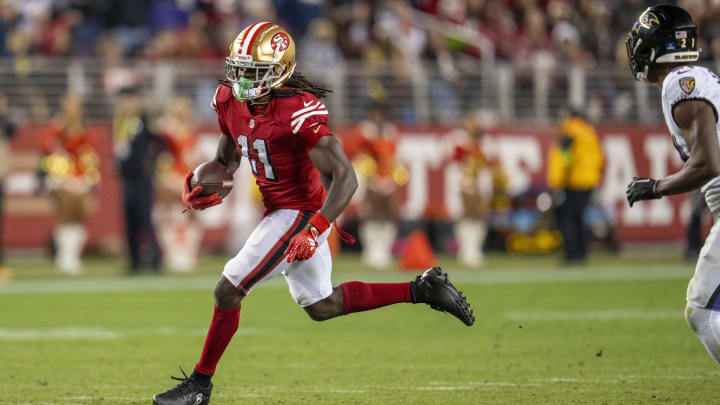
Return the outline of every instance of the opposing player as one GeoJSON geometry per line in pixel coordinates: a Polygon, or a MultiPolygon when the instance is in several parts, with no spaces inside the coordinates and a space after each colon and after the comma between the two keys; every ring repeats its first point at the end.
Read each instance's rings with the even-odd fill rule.
{"type": "Polygon", "coordinates": [[[649,8],[641,15],[629,34],[626,44],[631,71],[635,78],[659,86],[662,90],[663,113],[675,147],[685,164],[679,172],[660,179],[634,178],[627,188],[627,198],[631,207],[636,201],[655,199],[700,188],[713,215],[715,222],[702,250],[687,291],[686,319],[706,348],[711,357],[720,364],[720,289],[720,240],[718,236],[720,225],[720,124],[717,119],[720,106],[720,78],[708,69],[693,65],[698,60],[700,51],[697,47],[697,27],[689,14],[680,7],[664,5],[649,8]]]}
{"type": "MultiPolygon", "coordinates": [[[[231,46],[230,55],[226,60],[226,80],[218,87],[211,106],[216,110],[221,133],[215,160],[235,171],[238,167],[242,156],[248,159],[263,197],[265,216],[237,255],[227,263],[214,291],[215,309],[201,356],[191,376],[177,379],[183,382],[152,399],[154,404],[208,404],[212,388],[211,380],[219,360],[237,328],[242,299],[259,284],[281,273],[286,279],[292,296],[313,320],[319,321],[402,302],[427,304],[434,309],[450,313],[469,326],[474,322],[472,311],[464,297],[451,283],[439,267],[429,269],[414,281],[403,283],[370,284],[354,281],[333,288],[331,281],[331,259],[327,239],[331,225],[347,205],[357,186],[355,174],[340,145],[327,128],[328,111],[320,100],[328,91],[311,83],[295,71],[295,45],[289,34],[277,24],[264,22],[251,25],[241,32],[231,46]]],[[[201,187],[189,190],[189,173],[182,199],[189,208],[200,210],[222,203],[218,195],[198,197],[201,187]]]]}

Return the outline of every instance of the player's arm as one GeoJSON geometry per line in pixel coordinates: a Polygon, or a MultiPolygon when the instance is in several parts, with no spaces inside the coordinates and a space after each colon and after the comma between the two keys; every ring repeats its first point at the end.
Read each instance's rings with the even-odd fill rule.
{"type": "Polygon", "coordinates": [[[322,136],[309,152],[309,157],[322,176],[327,193],[323,207],[313,215],[305,229],[292,238],[285,252],[288,261],[309,259],[314,253],[319,235],[329,228],[331,223],[338,217],[349,203],[358,186],[356,175],[343,149],[337,140],[332,136],[322,136]]]}
{"type": "Polygon", "coordinates": [[[339,216],[349,203],[358,186],[357,178],[355,172],[346,155],[342,147],[335,137],[331,136],[323,136],[309,152],[309,157],[322,176],[327,191],[327,195],[323,206],[318,213],[322,215],[331,223],[339,216]]]}
{"type": "Polygon", "coordinates": [[[214,160],[225,166],[233,173],[238,169],[241,161],[241,156],[237,151],[234,141],[230,136],[221,133],[221,134],[216,153],[214,160]]]}
{"type": "Polygon", "coordinates": [[[681,131],[681,135],[685,141],[690,151],[690,156],[680,171],[664,178],[657,180],[646,178],[634,178],[627,188],[627,198],[631,206],[635,201],[661,198],[662,196],[682,193],[696,189],[720,174],[720,145],[717,138],[716,122],[714,110],[707,102],[700,100],[686,100],[678,103],[673,110],[673,118],[681,131]]]}
{"type": "Polygon", "coordinates": [[[673,116],[681,131],[681,135],[686,142],[690,151],[690,157],[679,172],[659,180],[656,186],[656,193],[660,196],[683,193],[700,187],[713,178],[720,174],[720,147],[717,134],[715,114],[712,107],[707,102],[699,100],[686,100],[676,105],[673,111],[673,116]]]}

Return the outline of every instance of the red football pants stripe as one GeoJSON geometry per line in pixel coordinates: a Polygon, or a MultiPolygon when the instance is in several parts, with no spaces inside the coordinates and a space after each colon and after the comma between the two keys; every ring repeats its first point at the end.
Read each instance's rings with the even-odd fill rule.
{"type": "MultiPolygon", "coordinates": [[[[298,230],[297,229],[301,224],[301,222],[307,222],[306,218],[311,213],[300,211],[292,224],[286,232],[275,244],[259,264],[239,283],[237,288],[240,290],[243,295],[246,295],[249,291],[262,277],[256,277],[262,270],[266,273],[270,272],[277,264],[280,260],[276,260],[268,269],[268,265],[271,260],[283,246],[298,230]]],[[[278,259],[282,259],[281,255],[278,259]]]]}

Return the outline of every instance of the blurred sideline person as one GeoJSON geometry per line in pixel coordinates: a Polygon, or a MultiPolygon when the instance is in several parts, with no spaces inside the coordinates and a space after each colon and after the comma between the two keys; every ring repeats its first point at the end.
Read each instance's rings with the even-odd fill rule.
{"type": "Polygon", "coordinates": [[[627,38],[627,49],[631,71],[634,78],[661,87],[663,114],[675,148],[685,163],[680,171],[660,179],[634,177],[627,189],[627,198],[631,207],[638,201],[656,199],[669,195],[684,193],[700,188],[713,215],[715,222],[701,250],[694,274],[687,289],[685,314],[687,321],[716,363],[720,364],[720,240],[717,235],[720,230],[720,125],[717,114],[720,109],[720,78],[710,70],[695,65],[700,53],[697,45],[697,27],[691,16],[683,9],[675,6],[662,5],[648,8],[638,19],[627,38]]]}
{"type": "Polygon", "coordinates": [[[157,156],[164,148],[164,140],[155,133],[148,118],[137,88],[125,88],[120,92],[113,118],[113,134],[114,150],[120,176],[123,184],[124,198],[123,202],[127,243],[130,261],[129,271],[133,273],[140,271],[147,263],[153,271],[159,271],[161,264],[160,251],[152,220],[152,210],[154,198],[154,180],[157,156]],[[142,257],[144,252],[147,252],[147,258],[142,257]]]}
{"type": "Polygon", "coordinates": [[[563,236],[564,250],[564,258],[568,263],[585,261],[587,256],[587,242],[588,236],[584,221],[584,214],[592,196],[592,190],[601,182],[603,163],[603,152],[594,128],[575,111],[568,111],[569,116],[562,120],[558,129],[556,142],[550,147],[548,156],[547,179],[548,187],[554,191],[556,207],[556,216],[559,229],[563,236]]]}
{"type": "Polygon", "coordinates": [[[199,248],[202,237],[202,230],[193,210],[183,214],[183,207],[181,196],[186,173],[200,163],[195,153],[195,128],[191,100],[184,98],[178,98],[171,101],[158,123],[158,128],[164,138],[167,149],[158,157],[158,181],[157,188],[158,196],[154,212],[155,221],[158,225],[159,239],[163,253],[163,261],[169,270],[188,272],[194,268],[197,262],[199,248]]]}
{"type": "Polygon", "coordinates": [[[462,215],[455,225],[455,234],[458,245],[458,260],[466,266],[475,267],[482,265],[484,261],[483,247],[487,233],[487,220],[493,196],[493,173],[485,156],[480,147],[480,143],[484,129],[472,113],[464,117],[462,132],[465,137],[463,144],[456,147],[453,158],[463,164],[460,189],[463,206],[463,211],[462,215]]]}
{"type": "Polygon", "coordinates": [[[2,239],[4,219],[4,180],[11,171],[12,167],[11,157],[12,153],[10,143],[16,132],[16,126],[10,118],[7,110],[8,106],[7,101],[7,97],[2,93],[0,93],[0,280],[11,277],[11,270],[5,266],[4,259],[4,242],[2,239]]]}
{"type": "Polygon", "coordinates": [[[387,269],[392,263],[392,249],[397,233],[397,206],[395,195],[397,184],[393,175],[397,166],[395,160],[397,129],[387,118],[385,105],[375,102],[370,108],[368,120],[361,122],[356,129],[359,140],[359,155],[355,162],[358,167],[365,183],[365,196],[361,209],[361,223],[359,229],[359,235],[363,247],[362,252],[363,262],[369,266],[378,269],[387,269]]]}
{"type": "Polygon", "coordinates": [[[92,189],[100,180],[99,161],[90,132],[85,125],[82,102],[74,96],[67,96],[61,102],[61,110],[54,118],[50,127],[40,135],[40,149],[43,155],[41,162],[41,169],[44,174],[44,186],[50,190],[55,205],[58,224],[53,233],[53,239],[56,250],[55,260],[59,270],[69,274],[78,274],[81,270],[81,256],[87,237],[85,221],[87,217],[89,200],[92,189]]]}
{"type": "MultiPolygon", "coordinates": [[[[329,91],[314,84],[295,70],[295,45],[288,32],[276,24],[261,21],[244,29],[232,43],[226,63],[226,79],[220,83],[211,104],[217,113],[220,134],[215,161],[235,173],[243,159],[248,159],[254,176],[262,194],[265,215],[237,255],[228,261],[215,288],[215,307],[203,350],[192,374],[183,377],[175,387],[153,397],[153,403],[159,405],[208,405],[213,388],[212,379],[218,363],[238,328],[242,300],[260,284],[282,274],[287,281],[291,295],[313,321],[324,321],[336,317],[402,303],[424,303],[434,309],[450,313],[469,326],[475,322],[472,311],[466,300],[439,267],[433,267],[412,281],[397,283],[366,283],[352,280],[333,287],[331,280],[332,260],[327,240],[332,224],[346,208],[358,186],[356,175],[341,146],[328,127],[328,111],[320,100],[329,91]]],[[[202,185],[192,189],[185,183],[182,199],[189,209],[201,210],[222,203],[223,199],[216,193],[201,197],[202,185]]],[[[189,172],[185,182],[193,177],[189,172]]]]}

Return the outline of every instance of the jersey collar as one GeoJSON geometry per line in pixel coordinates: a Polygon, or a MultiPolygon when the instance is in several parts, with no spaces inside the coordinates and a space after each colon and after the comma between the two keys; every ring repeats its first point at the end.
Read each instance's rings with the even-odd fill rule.
{"type": "Polygon", "coordinates": [[[240,113],[243,118],[254,119],[257,121],[264,120],[272,119],[273,113],[275,109],[277,102],[277,98],[274,97],[270,99],[267,107],[263,113],[254,115],[250,110],[249,101],[243,102],[239,104],[241,104],[240,113]]]}

